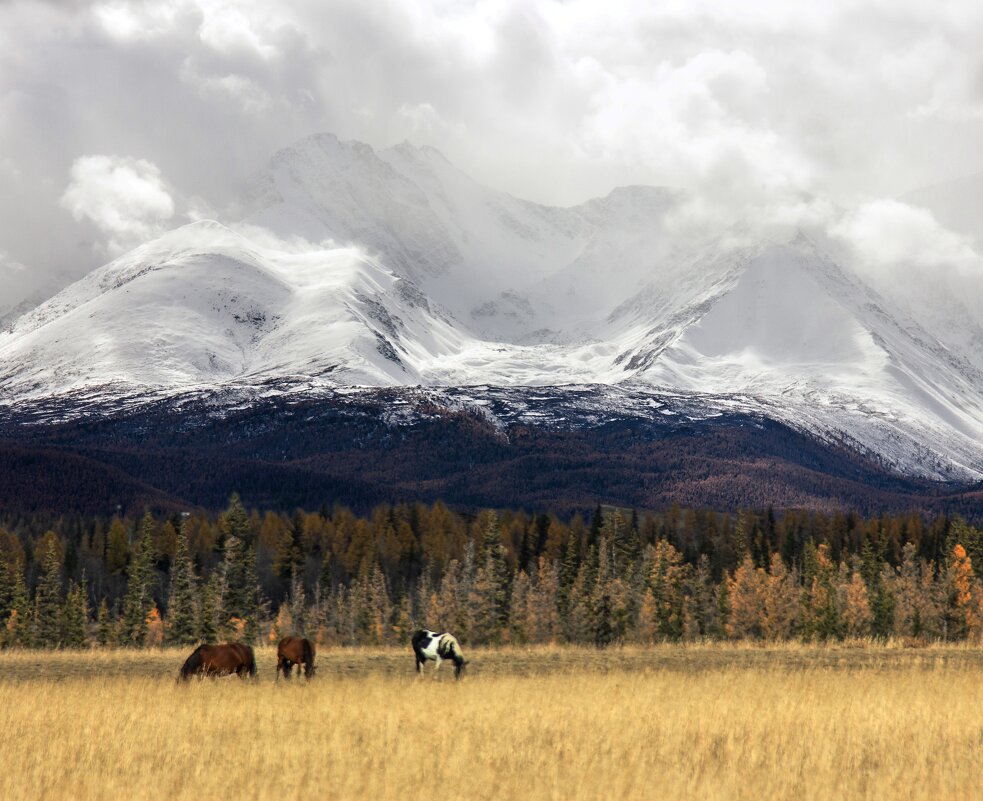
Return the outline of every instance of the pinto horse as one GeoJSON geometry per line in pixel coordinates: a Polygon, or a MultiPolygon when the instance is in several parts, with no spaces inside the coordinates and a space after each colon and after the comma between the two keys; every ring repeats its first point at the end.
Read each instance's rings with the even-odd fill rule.
{"type": "Polygon", "coordinates": [[[416,658],[416,671],[421,674],[423,666],[427,660],[435,661],[435,671],[439,668],[442,660],[446,659],[452,661],[455,666],[455,678],[459,679],[468,663],[464,658],[460,645],[455,637],[448,633],[436,633],[426,629],[417,631],[412,635],[411,642],[416,658]]]}
{"type": "Polygon", "coordinates": [[[315,656],[315,650],[313,645],[308,639],[295,636],[283,637],[278,644],[276,674],[277,681],[282,670],[285,679],[289,680],[294,665],[303,665],[304,675],[308,680],[313,677],[315,670],[314,662],[315,656]]]}
{"type": "Polygon", "coordinates": [[[228,643],[224,644],[202,644],[186,660],[179,673],[179,680],[187,680],[196,675],[213,677],[234,674],[242,678],[256,675],[256,663],[252,647],[241,643],[228,643]]]}

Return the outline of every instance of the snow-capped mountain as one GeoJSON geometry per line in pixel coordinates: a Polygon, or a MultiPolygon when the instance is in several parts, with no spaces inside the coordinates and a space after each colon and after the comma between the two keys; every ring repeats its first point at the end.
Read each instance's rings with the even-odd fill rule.
{"type": "Polygon", "coordinates": [[[477,185],[436,151],[403,144],[385,151],[319,134],[277,154],[252,183],[246,220],[227,226],[203,221],[175,230],[95,271],[20,319],[0,337],[0,403],[15,404],[72,393],[111,399],[263,386],[277,392],[359,386],[502,386],[620,385],[612,396],[684,393],[690,410],[700,400],[709,415],[740,406],[831,441],[845,443],[906,473],[937,478],[978,479],[983,473],[983,333],[968,304],[951,286],[920,287],[918,296],[848,266],[841,247],[821,229],[734,236],[730,228],[680,236],[676,218],[687,197],[663,188],[627,187],[575,207],[552,209],[477,185]]]}

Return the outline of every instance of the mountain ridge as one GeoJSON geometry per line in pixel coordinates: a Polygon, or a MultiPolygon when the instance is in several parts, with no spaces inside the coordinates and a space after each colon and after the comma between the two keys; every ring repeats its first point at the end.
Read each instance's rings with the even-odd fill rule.
{"type": "Polygon", "coordinates": [[[866,274],[840,260],[841,246],[824,230],[796,226],[779,233],[723,226],[680,235],[678,221],[689,197],[663,187],[623,187],[577,206],[552,208],[483,188],[434,150],[403,144],[383,150],[321,134],[278,152],[252,184],[250,212],[240,224],[200,221],[170,232],[87,275],[0,333],[0,410],[50,398],[126,404],[195,392],[220,394],[228,387],[247,403],[252,386],[271,393],[328,392],[344,387],[621,385],[640,398],[655,393],[686,393],[716,411],[722,399],[745,398],[744,408],[829,443],[844,442],[904,474],[943,480],[975,481],[983,477],[983,357],[970,334],[954,337],[945,328],[947,295],[913,315],[909,296],[885,293],[866,274]]]}

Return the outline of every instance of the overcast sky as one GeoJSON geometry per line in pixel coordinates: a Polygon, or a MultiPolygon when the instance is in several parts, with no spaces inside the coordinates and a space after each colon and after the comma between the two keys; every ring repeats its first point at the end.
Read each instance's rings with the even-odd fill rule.
{"type": "Polygon", "coordinates": [[[983,4],[976,0],[831,0],[795,3],[784,0],[545,1],[191,0],[116,2],[0,0],[0,293],[13,293],[58,272],[76,276],[160,231],[201,215],[226,216],[244,180],[278,149],[316,130],[384,147],[404,140],[434,146],[476,179],[523,197],[551,203],[572,204],[630,182],[675,185],[727,198],[747,193],[814,193],[850,207],[919,187],[983,169],[983,4]]]}

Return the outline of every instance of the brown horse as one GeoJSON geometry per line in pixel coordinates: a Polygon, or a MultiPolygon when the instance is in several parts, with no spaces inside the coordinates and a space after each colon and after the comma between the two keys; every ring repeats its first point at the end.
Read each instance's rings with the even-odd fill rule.
{"type": "Polygon", "coordinates": [[[315,648],[308,639],[295,636],[283,637],[278,645],[277,654],[277,681],[282,670],[285,679],[289,680],[294,665],[303,665],[305,677],[309,680],[315,673],[314,661],[315,657],[315,648]]]}
{"type": "Polygon", "coordinates": [[[256,675],[256,661],[251,647],[242,643],[225,643],[227,644],[200,645],[186,660],[179,673],[179,680],[187,680],[196,675],[213,677],[234,674],[242,678],[256,675]]]}

